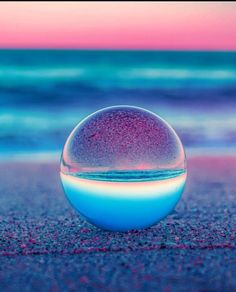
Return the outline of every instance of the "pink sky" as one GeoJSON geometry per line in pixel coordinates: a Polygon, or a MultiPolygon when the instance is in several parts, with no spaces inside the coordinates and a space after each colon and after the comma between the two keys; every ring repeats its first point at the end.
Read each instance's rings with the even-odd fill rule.
{"type": "Polygon", "coordinates": [[[236,50],[236,3],[224,2],[186,2],[91,2],[35,2],[0,2],[0,48],[60,48],[103,49],[179,49],[236,50]]]}

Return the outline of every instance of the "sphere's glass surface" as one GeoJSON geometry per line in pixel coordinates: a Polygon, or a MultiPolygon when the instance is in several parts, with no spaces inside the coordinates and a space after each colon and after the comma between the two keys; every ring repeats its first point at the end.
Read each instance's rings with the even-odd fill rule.
{"type": "Polygon", "coordinates": [[[182,194],[186,179],[186,163],[184,150],[181,142],[174,130],[162,119],[152,112],[137,107],[127,106],[115,106],[100,110],[89,116],[77,125],[68,138],[64,147],[61,162],[61,179],[66,195],[73,207],[91,223],[105,229],[119,231],[144,228],[153,225],[170,213],[176,205],[182,194]]]}

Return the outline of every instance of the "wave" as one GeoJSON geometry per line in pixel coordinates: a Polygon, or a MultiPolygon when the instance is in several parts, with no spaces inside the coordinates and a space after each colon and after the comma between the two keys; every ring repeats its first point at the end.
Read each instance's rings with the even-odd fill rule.
{"type": "Polygon", "coordinates": [[[151,52],[90,52],[62,51],[0,51],[0,147],[3,157],[7,153],[37,152],[60,151],[68,135],[72,129],[83,117],[100,108],[117,104],[131,104],[147,108],[157,113],[170,122],[177,131],[187,148],[211,147],[234,147],[236,143],[235,117],[236,99],[236,53],[223,53],[151,52]]]}
{"type": "Polygon", "coordinates": [[[13,78],[13,79],[17,78],[24,79],[55,79],[60,78],[58,79],[67,78],[77,78],[83,75],[84,74],[84,70],[79,68],[24,68],[4,67],[0,68],[0,77],[4,79],[13,78]]]}
{"type": "Polygon", "coordinates": [[[160,79],[158,78],[165,79],[211,79],[215,80],[222,79],[236,79],[236,70],[222,69],[218,70],[213,70],[185,69],[173,69],[157,68],[159,69],[151,68],[135,68],[137,69],[132,69],[125,71],[122,72],[122,76],[119,77],[128,78],[135,78],[156,79],[160,79]]]}
{"type": "MultiPolygon", "coordinates": [[[[92,112],[92,110],[84,110],[81,108],[77,110],[58,111],[53,113],[47,111],[19,110],[6,109],[0,111],[0,148],[3,153],[29,151],[60,151],[64,145],[65,141],[69,134],[79,121],[92,112]]],[[[176,130],[184,144],[188,148],[195,147],[232,147],[236,145],[236,131],[235,126],[236,122],[235,109],[219,112],[212,113],[199,111],[190,108],[186,111],[182,111],[177,108],[155,108],[151,109],[168,121],[176,130]]]]}
{"type": "Polygon", "coordinates": [[[140,87],[140,81],[161,81],[165,80],[169,82],[175,81],[200,81],[206,80],[218,82],[219,80],[231,82],[236,80],[236,69],[223,68],[219,69],[207,69],[185,68],[154,68],[150,67],[134,68],[126,68],[124,67],[120,68],[108,66],[98,66],[94,65],[89,67],[59,68],[40,68],[0,67],[0,79],[1,77],[0,85],[11,81],[27,83],[38,82],[38,80],[46,80],[54,83],[60,81],[65,82],[74,80],[87,82],[87,84],[96,85],[104,85],[105,80],[107,85],[113,86],[115,81],[116,86],[124,84],[132,86],[133,81],[137,80],[140,87]]]}

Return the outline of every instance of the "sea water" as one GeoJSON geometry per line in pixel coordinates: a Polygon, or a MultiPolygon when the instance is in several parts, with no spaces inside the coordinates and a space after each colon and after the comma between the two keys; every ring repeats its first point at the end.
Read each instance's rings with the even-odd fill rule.
{"type": "Polygon", "coordinates": [[[87,173],[65,173],[61,172],[61,178],[64,189],[68,199],[72,206],[90,222],[104,229],[118,231],[126,231],[132,229],[141,229],[153,225],[166,216],[173,210],[180,198],[185,184],[186,176],[186,170],[180,168],[179,170],[145,171],[115,171],[87,173]]]}
{"type": "Polygon", "coordinates": [[[91,223],[104,229],[119,231],[144,228],[153,225],[171,212],[181,197],[186,179],[186,162],[184,150],[181,141],[172,127],[157,115],[144,109],[132,106],[114,106],[97,111],[80,122],[70,134],[63,149],[60,174],[65,193],[72,206],[91,223]]]}
{"type": "Polygon", "coordinates": [[[179,133],[189,153],[212,154],[213,150],[220,154],[229,153],[234,154],[236,142],[235,130],[236,118],[236,52],[202,51],[154,51],[60,50],[0,50],[0,137],[0,159],[15,159],[22,155],[21,159],[42,159],[46,161],[59,159],[62,146],[73,127],[86,116],[100,108],[118,104],[133,104],[147,108],[157,113],[166,119],[179,133]]]}

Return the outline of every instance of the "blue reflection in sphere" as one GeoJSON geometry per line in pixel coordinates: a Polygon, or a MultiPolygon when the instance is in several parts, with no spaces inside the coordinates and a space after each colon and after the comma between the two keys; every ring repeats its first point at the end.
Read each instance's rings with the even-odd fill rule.
{"type": "Polygon", "coordinates": [[[87,117],[76,126],[69,136],[63,149],[60,174],[65,193],[72,206],[91,223],[104,229],[116,231],[123,231],[146,228],[156,223],[171,212],[179,200],[183,191],[186,179],[186,163],[184,150],[181,142],[174,130],[162,119],[152,112],[134,106],[115,106],[100,110],[87,117]]]}

